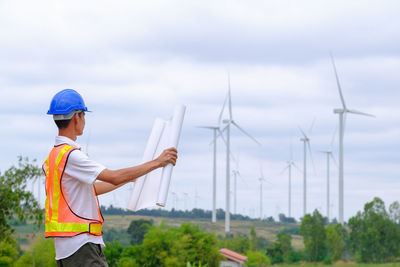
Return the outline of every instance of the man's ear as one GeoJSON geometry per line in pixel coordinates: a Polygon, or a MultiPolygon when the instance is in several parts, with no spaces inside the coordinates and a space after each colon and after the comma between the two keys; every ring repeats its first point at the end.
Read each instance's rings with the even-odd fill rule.
{"type": "Polygon", "coordinates": [[[71,119],[72,119],[74,124],[76,124],[78,121],[78,115],[76,112],[71,119]]]}

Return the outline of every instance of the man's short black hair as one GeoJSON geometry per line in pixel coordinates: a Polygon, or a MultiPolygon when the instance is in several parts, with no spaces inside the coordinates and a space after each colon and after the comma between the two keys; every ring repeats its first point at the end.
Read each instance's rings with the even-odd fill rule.
{"type": "MultiPolygon", "coordinates": [[[[57,125],[58,129],[63,129],[68,127],[71,121],[71,119],[67,119],[69,120],[54,120],[55,124],[57,125]]],[[[78,116],[80,117],[82,116],[82,112],[84,111],[82,111],[76,114],[80,115],[78,116]]]]}

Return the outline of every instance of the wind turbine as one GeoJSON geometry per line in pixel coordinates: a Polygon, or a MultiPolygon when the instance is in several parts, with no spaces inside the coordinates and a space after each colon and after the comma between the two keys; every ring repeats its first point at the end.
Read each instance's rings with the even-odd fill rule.
{"type": "Polygon", "coordinates": [[[259,145],[261,145],[257,140],[248,133],[233,120],[232,113],[231,96],[230,81],[230,77],[228,72],[228,101],[229,119],[222,120],[226,125],[224,131],[226,130],[226,199],[225,222],[225,232],[228,233],[230,232],[230,128],[231,124],[233,125],[243,133],[259,145]]]}
{"type": "Polygon", "coordinates": [[[43,176],[41,175],[36,177],[32,180],[32,195],[35,196],[35,192],[34,191],[35,183],[37,183],[37,195],[38,193],[37,199],[39,207],[41,207],[41,191],[42,187],[41,186],[42,183],[41,179],[43,176]]]}
{"type": "Polygon", "coordinates": [[[212,220],[211,218],[212,223],[216,223],[216,167],[217,163],[216,158],[217,145],[216,141],[217,137],[217,131],[220,131],[220,128],[217,126],[201,126],[198,128],[202,128],[209,129],[213,130],[213,145],[214,143],[213,150],[213,183],[212,181],[213,189],[213,193],[212,212],[212,220]]]}
{"type": "Polygon", "coordinates": [[[234,160],[236,164],[236,169],[232,170],[232,173],[234,177],[234,190],[233,194],[234,200],[234,214],[237,214],[237,178],[239,177],[244,181],[239,171],[239,162],[237,157],[236,160],[233,157],[233,155],[231,155],[234,160]]]}
{"type": "Polygon", "coordinates": [[[263,194],[262,194],[263,192],[262,185],[264,181],[266,181],[263,174],[262,166],[260,163],[260,176],[258,180],[260,181],[260,220],[262,220],[263,216],[263,204],[262,206],[263,200],[263,194]]]}
{"type": "MultiPolygon", "coordinates": [[[[301,141],[304,143],[304,154],[303,162],[304,166],[303,167],[303,218],[306,214],[307,210],[307,146],[310,153],[311,161],[312,159],[312,155],[310,143],[310,140],[303,130],[299,127],[300,130],[303,136],[300,140],[301,141]]],[[[309,132],[311,132],[312,128],[314,124],[315,120],[314,120],[310,128],[309,132]]]]}
{"type": "Polygon", "coordinates": [[[372,117],[376,116],[355,110],[352,110],[347,107],[344,99],[335,64],[334,59],[332,54],[330,54],[335,76],[340,98],[342,104],[342,108],[338,108],[333,110],[334,113],[339,115],[339,217],[339,223],[343,224],[344,220],[344,187],[343,154],[343,141],[346,116],[347,113],[372,117]]]}
{"type": "Polygon", "coordinates": [[[189,198],[188,193],[184,192],[183,191],[184,205],[184,210],[187,211],[188,210],[187,206],[188,198],[189,198]]]}
{"type": "Polygon", "coordinates": [[[178,197],[176,192],[171,192],[171,193],[173,196],[174,204],[174,208],[173,206],[174,210],[177,210],[177,199],[178,197]]]}
{"type": "Polygon", "coordinates": [[[197,200],[202,198],[198,195],[197,188],[196,186],[195,190],[194,201],[195,203],[194,204],[195,206],[193,207],[197,209],[198,208],[197,205],[197,200]]]}
{"type": "Polygon", "coordinates": [[[292,181],[291,179],[292,167],[294,167],[299,170],[299,169],[292,159],[292,147],[290,147],[291,151],[291,156],[289,161],[287,161],[287,165],[286,166],[282,171],[282,173],[287,170],[288,170],[288,217],[292,217],[291,214],[291,201],[292,203],[291,196],[291,187],[292,181]]]}
{"type": "Polygon", "coordinates": [[[334,133],[332,139],[329,150],[321,151],[320,152],[324,154],[326,154],[327,160],[327,198],[326,202],[327,206],[326,212],[327,210],[327,215],[328,223],[330,220],[330,161],[331,157],[337,167],[337,164],[334,157],[333,156],[332,152],[332,148],[336,133],[337,128],[336,128],[334,133]]]}
{"type": "Polygon", "coordinates": [[[326,202],[327,206],[327,215],[328,223],[330,220],[330,158],[331,158],[335,161],[333,156],[332,151],[328,150],[326,151],[319,151],[322,153],[326,154],[327,160],[327,198],[326,202]]]}
{"type": "Polygon", "coordinates": [[[217,137],[219,137],[220,135],[222,139],[226,144],[226,142],[220,129],[221,127],[221,122],[223,113],[226,103],[228,96],[229,95],[227,95],[224,101],[224,103],[218,118],[218,125],[206,126],[198,126],[198,128],[201,128],[213,130],[213,142],[212,140],[213,146],[213,183],[212,181],[213,187],[213,192],[212,213],[212,223],[216,223],[216,169],[217,163],[216,159],[217,145],[217,137]],[[218,136],[217,135],[217,131],[218,132],[218,136]]]}

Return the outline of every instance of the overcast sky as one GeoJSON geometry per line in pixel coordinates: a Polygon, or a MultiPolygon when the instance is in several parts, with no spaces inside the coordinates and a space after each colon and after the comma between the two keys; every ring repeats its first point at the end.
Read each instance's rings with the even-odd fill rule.
{"type": "MultiPolygon", "coordinates": [[[[227,92],[227,76],[230,71],[234,120],[262,144],[261,148],[234,128],[231,132],[232,152],[239,162],[230,164],[242,174],[237,183],[237,212],[254,217],[259,217],[259,189],[260,165],[268,182],[263,185],[263,217],[288,213],[288,173],[282,171],[293,153],[293,160],[299,168],[303,168],[303,150],[299,125],[309,134],[314,165],[308,160],[308,212],[317,208],[326,216],[326,157],[318,151],[332,148],[337,162],[338,138],[332,139],[338,125],[338,117],[332,109],[342,107],[328,52],[334,55],[347,107],[377,115],[373,118],[348,114],[344,144],[345,202],[345,220],[351,217],[376,195],[388,204],[400,199],[400,129],[399,125],[400,77],[400,22],[398,1],[132,1],[1,1],[0,5],[0,93],[1,142],[0,171],[4,170],[17,162],[17,156],[22,155],[43,162],[52,146],[57,132],[51,117],[46,115],[51,98],[61,89],[72,88],[81,93],[92,113],[87,115],[85,134],[77,139],[91,157],[111,169],[139,164],[155,117],[169,118],[175,104],[186,104],[187,110],[179,147],[179,160],[173,174],[170,190],[179,196],[176,206],[171,194],[166,208],[185,209],[184,193],[188,194],[186,208],[212,209],[212,132],[195,127],[201,125],[215,125],[227,92]],[[315,125],[310,133],[310,127],[315,118],[315,125]]],[[[218,140],[217,207],[225,208],[225,145],[218,140]]],[[[297,218],[302,217],[302,172],[293,169],[292,215],[297,218]]],[[[100,198],[101,204],[125,207],[131,187],[128,185],[100,198]]],[[[331,217],[338,217],[338,168],[331,161],[331,217]]],[[[40,200],[44,204],[44,189],[40,200]]]]}

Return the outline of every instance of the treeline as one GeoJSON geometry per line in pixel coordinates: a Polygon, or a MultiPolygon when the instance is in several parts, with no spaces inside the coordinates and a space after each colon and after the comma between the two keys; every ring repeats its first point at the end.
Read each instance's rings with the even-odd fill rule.
{"type": "MultiPolygon", "coordinates": [[[[171,209],[173,210],[157,209],[145,209],[134,212],[130,211],[110,205],[109,207],[101,206],[101,211],[103,215],[136,215],[157,217],[174,218],[179,218],[202,219],[210,219],[212,215],[212,211],[195,208],[191,210],[179,210],[171,209]]],[[[247,216],[239,214],[232,214],[231,212],[230,217],[232,220],[251,221],[260,220],[258,219],[253,219],[247,216]]],[[[295,219],[290,217],[286,217],[285,214],[279,214],[279,222],[292,223],[296,223],[295,219]]],[[[216,209],[216,216],[219,221],[225,219],[225,211],[221,209],[216,209]]],[[[264,219],[262,221],[271,222],[275,222],[275,219],[271,216],[264,219]]]]}

